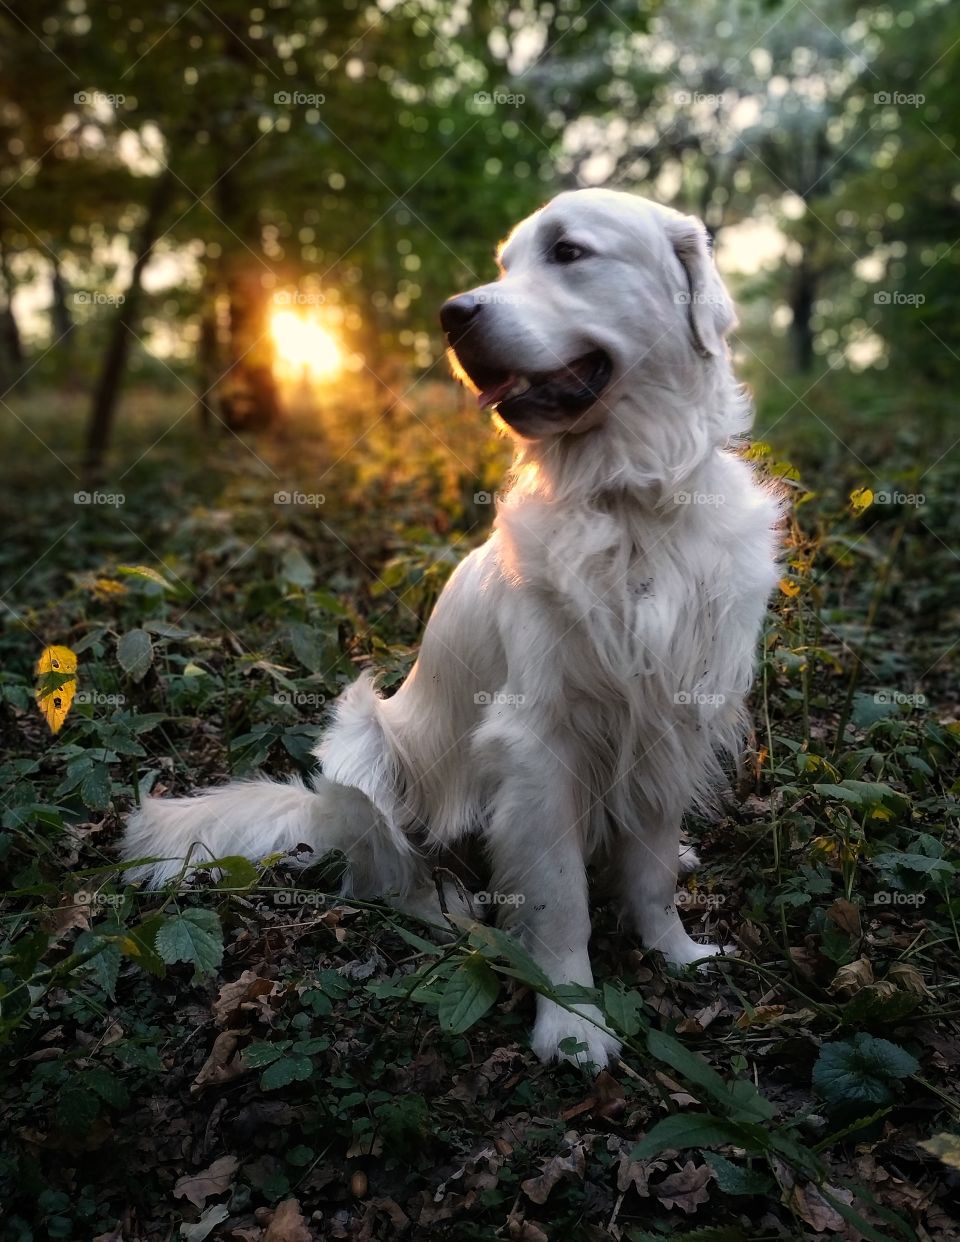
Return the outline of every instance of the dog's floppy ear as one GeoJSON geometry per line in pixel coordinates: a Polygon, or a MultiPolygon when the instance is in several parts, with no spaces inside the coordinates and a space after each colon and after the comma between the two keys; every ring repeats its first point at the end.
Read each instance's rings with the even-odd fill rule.
{"type": "Polygon", "coordinates": [[[703,357],[721,356],[724,348],[723,339],[736,323],[734,307],[715,267],[706,230],[697,217],[677,215],[668,222],[668,230],[674,251],[686,274],[688,288],[678,294],[678,300],[687,303],[692,334],[696,348],[703,357]]]}

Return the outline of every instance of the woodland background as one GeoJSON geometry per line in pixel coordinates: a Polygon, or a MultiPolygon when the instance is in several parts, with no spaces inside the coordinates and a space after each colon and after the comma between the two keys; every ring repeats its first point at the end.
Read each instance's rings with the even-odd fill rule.
{"type": "Polygon", "coordinates": [[[110,0],[0,3],[0,856],[1,1230],[12,1239],[598,1239],[957,1238],[960,1154],[957,843],[960,265],[960,8],[935,0],[904,4],[560,1],[550,3],[171,0],[136,8],[110,0]],[[181,792],[255,769],[305,771],[328,704],[361,667],[377,667],[388,690],[409,670],[424,621],[453,565],[487,533],[509,450],[447,374],[435,312],[446,295],[494,276],[492,247],[511,225],[557,190],[589,183],[638,191],[704,217],[741,312],[734,357],[757,402],[756,468],[780,479],[795,501],[780,592],[769,613],[754,704],[756,736],[718,820],[690,823],[706,865],[679,895],[692,934],[738,941],[742,955],[713,980],[679,976],[622,937],[610,910],[596,919],[597,1000],[626,1039],[623,1062],[598,1078],[535,1063],[524,1041],[538,974],[510,940],[478,925],[437,946],[413,920],[336,898],[337,859],[320,860],[306,877],[234,861],[221,877],[152,894],[126,881],[113,849],[125,812],[149,793],[181,792]],[[70,707],[54,734],[35,698],[70,707]],[[69,665],[36,667],[52,644],[69,665]]]}

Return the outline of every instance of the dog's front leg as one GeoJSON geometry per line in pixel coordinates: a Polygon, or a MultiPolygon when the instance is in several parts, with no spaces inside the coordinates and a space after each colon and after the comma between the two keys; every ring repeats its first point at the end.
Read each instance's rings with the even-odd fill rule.
{"type": "MultiPolygon", "coordinates": [[[[578,822],[572,774],[550,748],[540,743],[532,747],[526,737],[522,760],[516,751],[508,758],[495,802],[488,836],[494,868],[493,897],[501,912],[503,924],[519,934],[526,949],[553,984],[594,985],[588,950],[591,927],[581,826],[578,822]]],[[[602,1067],[619,1052],[619,1042],[602,1023],[602,1014],[592,1005],[577,1006],[574,1012],[539,995],[531,1043],[542,1061],[564,1058],[602,1067]],[[575,1054],[565,1053],[559,1045],[568,1038],[585,1047],[575,1054]]]]}
{"type": "Polygon", "coordinates": [[[624,827],[621,831],[621,848],[619,857],[624,904],[646,949],[658,950],[672,963],[683,965],[723,952],[719,946],[695,942],[685,930],[676,907],[677,876],[680,850],[680,816],[662,818],[650,812],[639,826],[624,827]]]}

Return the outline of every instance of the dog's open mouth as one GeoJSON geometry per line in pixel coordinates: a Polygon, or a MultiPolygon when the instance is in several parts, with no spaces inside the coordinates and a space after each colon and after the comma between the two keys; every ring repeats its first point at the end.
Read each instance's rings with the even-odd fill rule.
{"type": "Polygon", "coordinates": [[[610,381],[613,369],[609,356],[602,350],[594,350],[554,370],[527,374],[496,370],[471,364],[461,358],[459,362],[465,376],[476,389],[481,407],[493,407],[507,423],[522,422],[523,418],[532,414],[569,416],[582,413],[596,402],[610,381]]]}

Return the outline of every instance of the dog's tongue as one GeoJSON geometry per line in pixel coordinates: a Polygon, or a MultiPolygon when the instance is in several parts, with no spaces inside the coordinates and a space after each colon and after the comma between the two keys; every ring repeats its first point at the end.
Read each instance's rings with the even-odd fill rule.
{"type": "Polygon", "coordinates": [[[481,408],[492,406],[502,399],[507,394],[517,381],[517,377],[509,374],[504,380],[479,392],[477,399],[481,408]]]}

